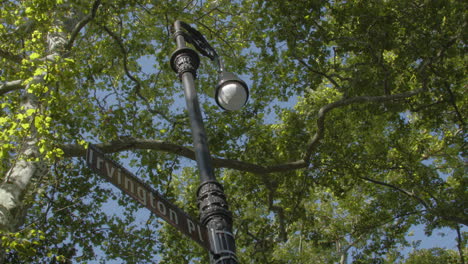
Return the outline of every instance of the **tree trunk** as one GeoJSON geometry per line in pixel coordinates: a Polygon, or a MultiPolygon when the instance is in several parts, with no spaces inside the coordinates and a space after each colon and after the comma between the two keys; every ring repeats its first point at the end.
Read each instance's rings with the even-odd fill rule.
{"type": "MultiPolygon", "coordinates": [[[[26,215],[24,211],[26,207],[23,203],[23,199],[26,193],[32,179],[40,172],[39,168],[43,166],[42,162],[36,161],[39,153],[37,145],[38,139],[37,132],[34,127],[34,114],[26,120],[31,125],[29,134],[23,142],[18,148],[18,152],[12,166],[5,176],[3,182],[0,187],[0,231],[7,232],[15,232],[24,221],[26,215]]],[[[38,105],[37,98],[32,94],[25,92],[21,105],[25,112],[30,109],[38,109],[38,105]]],[[[0,263],[3,263],[4,257],[4,249],[0,249],[0,263]]]]}
{"type": "Polygon", "coordinates": [[[341,242],[337,242],[337,250],[340,254],[340,264],[346,264],[347,262],[348,256],[348,252],[351,247],[352,247],[353,243],[350,244],[343,248],[343,244],[342,246],[341,242]]]}
{"type": "MultiPolygon", "coordinates": [[[[23,223],[25,219],[27,206],[23,203],[23,199],[26,195],[32,179],[37,177],[44,173],[46,164],[40,156],[38,145],[39,140],[41,136],[37,131],[34,125],[35,114],[27,116],[27,121],[30,125],[29,130],[24,139],[18,139],[21,143],[17,148],[17,153],[11,167],[6,174],[3,181],[0,186],[0,232],[16,232],[23,223]]],[[[24,114],[31,109],[36,110],[40,115],[39,98],[33,93],[28,92],[28,88],[32,85],[44,81],[44,75],[34,76],[34,79],[24,88],[20,106],[24,114]]],[[[47,45],[49,53],[47,57],[60,56],[59,51],[63,50],[64,45],[66,42],[66,35],[63,33],[53,33],[47,35],[47,45]]],[[[5,255],[4,249],[0,248],[0,263],[4,263],[5,255]]],[[[62,24],[58,21],[55,26],[58,27],[62,24]]]]}

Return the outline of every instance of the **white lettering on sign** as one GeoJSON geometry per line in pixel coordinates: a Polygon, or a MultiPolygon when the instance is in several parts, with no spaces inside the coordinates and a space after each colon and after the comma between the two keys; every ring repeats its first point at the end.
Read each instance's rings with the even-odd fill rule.
{"type": "Polygon", "coordinates": [[[132,195],[134,192],[134,184],[132,180],[133,179],[127,178],[129,177],[124,177],[125,187],[132,195]]]}
{"type": "Polygon", "coordinates": [[[168,201],[162,196],[128,171],[115,162],[105,157],[104,154],[95,147],[90,145],[86,154],[86,161],[89,167],[102,176],[131,197],[157,215],[195,241],[208,250],[210,250],[210,246],[208,240],[208,234],[206,227],[202,226],[179,208],[168,201]]]}
{"type": "Polygon", "coordinates": [[[118,185],[122,184],[122,177],[120,167],[118,170],[118,176],[117,183],[118,185]]]}
{"type": "Polygon", "coordinates": [[[114,178],[113,177],[115,171],[115,167],[108,163],[106,163],[107,176],[110,178],[114,178]]]}
{"type": "Polygon", "coordinates": [[[97,169],[101,170],[99,169],[101,169],[101,165],[103,162],[103,161],[99,156],[97,159],[97,164],[96,165],[97,169]]]}
{"type": "Polygon", "coordinates": [[[164,204],[160,201],[158,201],[158,208],[162,215],[163,214],[165,217],[166,215],[166,208],[164,204]]]}
{"type": "Polygon", "coordinates": [[[137,195],[139,199],[139,200],[142,204],[146,206],[147,198],[146,199],[147,194],[146,196],[146,191],[143,187],[139,186],[137,188],[137,195]]]}
{"type": "Polygon", "coordinates": [[[201,226],[198,224],[197,225],[197,229],[198,233],[197,231],[200,241],[204,241],[203,237],[202,236],[201,226]]]}
{"type": "Polygon", "coordinates": [[[187,221],[188,227],[187,225],[188,229],[188,232],[191,234],[195,229],[195,224],[190,220],[187,221]]]}
{"type": "Polygon", "coordinates": [[[153,193],[150,193],[150,201],[151,207],[152,209],[156,209],[155,200],[154,195],[153,197],[153,193]]]}
{"type": "Polygon", "coordinates": [[[179,223],[178,219],[177,214],[173,209],[169,209],[169,216],[170,220],[174,222],[177,226],[179,223]]]}

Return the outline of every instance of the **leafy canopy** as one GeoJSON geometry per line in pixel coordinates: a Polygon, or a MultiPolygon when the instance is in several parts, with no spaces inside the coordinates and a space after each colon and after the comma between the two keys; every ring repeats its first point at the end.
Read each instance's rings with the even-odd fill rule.
{"type": "MultiPolygon", "coordinates": [[[[172,23],[178,18],[196,27],[220,53],[227,68],[248,80],[251,96],[248,104],[241,112],[221,112],[213,102],[216,68],[204,57],[198,73],[197,85],[217,177],[225,188],[233,214],[238,257],[241,263],[341,263],[379,263],[403,258],[395,249],[409,245],[406,237],[412,225],[423,224],[428,234],[441,226],[458,230],[458,247],[465,248],[463,227],[467,225],[466,130],[467,98],[466,1],[252,1],[198,1],[26,0],[22,1],[2,1],[0,12],[0,169],[2,180],[0,199],[3,261],[14,263],[75,262],[120,260],[130,264],[157,261],[163,263],[207,263],[206,252],[136,204],[87,169],[83,159],[88,142],[95,143],[191,215],[197,215],[195,194],[198,183],[187,116],[184,110],[182,88],[168,61],[175,47],[171,31],[172,23]]],[[[422,263],[414,253],[406,263],[422,263]]],[[[419,252],[442,257],[438,252],[419,252]]]]}

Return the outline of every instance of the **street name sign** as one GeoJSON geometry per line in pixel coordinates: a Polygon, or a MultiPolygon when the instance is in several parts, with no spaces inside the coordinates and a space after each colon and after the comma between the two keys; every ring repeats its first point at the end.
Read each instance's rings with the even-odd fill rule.
{"type": "Polygon", "coordinates": [[[90,144],[87,150],[86,157],[86,162],[89,168],[107,180],[155,214],[163,219],[168,223],[176,228],[206,249],[210,251],[210,246],[207,229],[182,210],[170,202],[156,191],[116,162],[106,157],[103,152],[96,147],[90,144]]]}

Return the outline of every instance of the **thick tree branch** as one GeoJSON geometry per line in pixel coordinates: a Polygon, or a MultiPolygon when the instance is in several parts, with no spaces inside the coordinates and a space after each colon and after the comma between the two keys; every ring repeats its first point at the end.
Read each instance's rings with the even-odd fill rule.
{"type": "MultiPolygon", "coordinates": [[[[193,150],[187,147],[168,142],[156,140],[151,140],[131,138],[122,138],[122,139],[108,143],[95,144],[104,152],[107,153],[111,153],[129,150],[153,150],[162,151],[178,155],[195,161],[195,154],[193,150]]],[[[288,171],[306,167],[306,164],[302,161],[291,162],[270,166],[262,166],[242,161],[230,159],[226,159],[213,157],[212,159],[214,168],[223,168],[234,169],[247,172],[256,173],[270,173],[288,171]]],[[[75,144],[61,145],[60,147],[64,152],[65,157],[85,157],[86,151],[82,146],[75,144]]]]}
{"type": "MultiPolygon", "coordinates": [[[[289,171],[306,168],[309,166],[312,153],[317,146],[324,135],[325,129],[325,117],[327,113],[333,109],[356,103],[378,103],[407,98],[417,94],[424,90],[421,89],[405,93],[385,96],[364,96],[340,100],[322,107],[319,111],[317,123],[317,131],[308,145],[304,159],[268,166],[263,166],[243,161],[213,157],[213,166],[217,168],[225,168],[254,173],[259,174],[265,174],[289,171]]],[[[96,145],[106,153],[118,152],[128,150],[148,149],[167,152],[185,157],[189,159],[195,160],[195,155],[193,150],[187,147],[168,142],[156,140],[140,139],[128,137],[107,143],[101,143],[96,145]]],[[[82,146],[75,144],[61,145],[60,147],[64,152],[66,157],[80,157],[85,156],[86,151],[82,146]]]]}
{"type": "Polygon", "coordinates": [[[5,82],[7,83],[0,84],[0,96],[12,91],[23,89],[25,87],[22,83],[24,82],[21,80],[14,80],[16,81],[5,82]]]}

